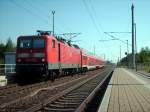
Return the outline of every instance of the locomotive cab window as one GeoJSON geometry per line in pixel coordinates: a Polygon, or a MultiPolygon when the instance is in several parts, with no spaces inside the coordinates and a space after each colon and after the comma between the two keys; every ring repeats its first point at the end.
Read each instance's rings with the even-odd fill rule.
{"type": "Polygon", "coordinates": [[[18,44],[18,47],[21,48],[31,48],[32,40],[31,40],[23,39],[25,40],[20,40],[18,44]]]}
{"type": "Polygon", "coordinates": [[[45,40],[43,39],[34,39],[33,42],[33,48],[44,48],[45,46],[45,40]]]}
{"type": "Polygon", "coordinates": [[[52,48],[55,48],[55,40],[52,40],[52,48]]]}

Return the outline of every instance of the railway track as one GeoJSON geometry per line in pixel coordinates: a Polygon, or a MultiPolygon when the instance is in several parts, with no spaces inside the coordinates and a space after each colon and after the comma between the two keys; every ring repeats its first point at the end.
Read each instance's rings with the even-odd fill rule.
{"type": "MultiPolygon", "coordinates": [[[[19,89],[14,90],[12,89],[13,92],[7,92],[5,93],[4,91],[5,95],[1,94],[0,97],[0,103],[1,101],[0,109],[4,111],[18,111],[15,108],[15,107],[18,108],[20,104],[27,105],[31,103],[35,103],[37,100],[39,103],[39,99],[42,99],[43,97],[41,93],[43,93],[43,91],[45,91],[50,90],[52,94],[57,93],[57,91],[64,91],[62,90],[66,88],[64,87],[68,87],[64,84],[64,85],[61,83],[67,82],[65,81],[69,79],[72,80],[76,79],[76,81],[74,81],[74,84],[77,83],[78,78],[83,77],[83,79],[86,78],[90,77],[90,75],[75,75],[77,76],[66,78],[68,77],[64,77],[61,79],[65,79],[62,81],[60,81],[61,78],[52,83],[53,82],[49,82],[45,83],[43,81],[41,85],[41,83],[26,86],[21,88],[20,86],[19,89]],[[35,101],[35,102],[33,101],[34,99],[35,101]]],[[[93,75],[103,70],[97,70],[95,71],[91,71],[85,74],[89,74],[93,75]]],[[[22,106],[19,107],[22,108],[22,106]]],[[[71,86],[73,85],[68,85],[71,86]]],[[[7,89],[5,90],[7,91],[7,89]]],[[[10,89],[9,91],[11,91],[10,89]]]]}
{"type": "Polygon", "coordinates": [[[145,78],[150,79],[150,73],[147,73],[140,71],[129,70],[132,72],[136,74],[145,78]]]}
{"type": "Polygon", "coordinates": [[[143,73],[145,72],[138,71],[137,74],[150,79],[150,73],[143,73]]]}
{"type": "Polygon", "coordinates": [[[30,107],[32,108],[26,110],[25,112],[34,112],[32,111],[41,112],[74,112],[79,112],[84,111],[87,105],[94,96],[94,95],[96,92],[102,85],[110,75],[112,71],[113,70],[107,70],[102,73],[88,79],[66,90],[59,94],[58,94],[44,102],[42,105],[35,105],[34,107],[30,107]]]}
{"type": "Polygon", "coordinates": [[[0,87],[0,92],[3,92],[1,91],[6,90],[17,87],[17,84],[8,84],[10,85],[0,87]]]}
{"type": "Polygon", "coordinates": [[[0,91],[0,104],[6,103],[18,98],[25,96],[27,96],[25,95],[41,87],[48,86],[49,82],[43,83],[45,82],[43,82],[39,83],[30,85],[22,86],[18,86],[17,84],[11,85],[7,87],[7,85],[5,88],[1,88],[0,91]]]}
{"type": "Polygon", "coordinates": [[[79,110],[83,110],[86,106],[87,103],[91,100],[95,93],[102,85],[110,75],[111,71],[112,73],[112,68],[108,68],[100,72],[95,75],[92,75],[92,77],[88,75],[84,78],[79,79],[79,80],[67,82],[67,84],[61,85],[56,87],[43,89],[31,95],[30,96],[30,97],[19,100],[18,101],[11,104],[1,106],[1,110],[9,112],[9,111],[14,112],[19,111],[32,112],[36,111],[39,112],[43,112],[52,111],[56,112],[61,110],[62,111],[69,112],[74,111],[78,112],[79,110]]]}

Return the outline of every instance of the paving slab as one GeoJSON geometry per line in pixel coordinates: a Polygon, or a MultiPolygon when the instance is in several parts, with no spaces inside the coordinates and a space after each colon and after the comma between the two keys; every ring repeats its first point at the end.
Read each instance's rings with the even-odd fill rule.
{"type": "Polygon", "coordinates": [[[148,82],[147,82],[141,78],[140,78],[135,74],[128,70],[123,68],[116,68],[114,71],[114,72],[110,81],[107,89],[101,104],[98,110],[98,112],[150,112],[150,83],[148,82]]]}

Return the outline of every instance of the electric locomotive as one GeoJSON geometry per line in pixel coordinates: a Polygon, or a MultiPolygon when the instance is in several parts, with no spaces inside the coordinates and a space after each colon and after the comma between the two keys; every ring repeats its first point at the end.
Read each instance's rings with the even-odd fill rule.
{"type": "Polygon", "coordinates": [[[96,67],[104,64],[104,61],[94,56],[89,55],[89,54],[82,49],[77,46],[78,45],[73,45],[65,41],[64,39],[53,36],[50,32],[46,31],[38,31],[39,35],[27,36],[22,36],[18,37],[17,41],[16,60],[16,75],[19,80],[23,80],[25,77],[42,79],[43,78],[47,79],[51,78],[54,79],[54,78],[59,76],[60,75],[66,74],[67,75],[83,71],[86,71],[91,68],[96,68],[96,67]]]}

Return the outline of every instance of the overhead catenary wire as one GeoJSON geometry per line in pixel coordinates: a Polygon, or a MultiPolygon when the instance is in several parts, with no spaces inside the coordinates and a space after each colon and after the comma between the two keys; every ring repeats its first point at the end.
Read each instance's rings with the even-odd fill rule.
{"type": "Polygon", "coordinates": [[[85,7],[90,17],[95,28],[99,35],[101,35],[101,34],[95,20],[90,10],[89,9],[89,8],[85,0],[82,0],[85,7]]]}
{"type": "MultiPolygon", "coordinates": [[[[116,36],[109,35],[109,36],[111,36],[112,38],[115,38],[111,40],[117,40],[123,42],[125,44],[126,42],[118,38],[116,38],[116,36]]],[[[93,13],[95,15],[95,17],[97,17],[96,13],[95,13],[95,8],[94,8],[91,0],[89,0],[90,1],[90,4],[93,11],[93,13]]],[[[131,34],[131,32],[107,32],[107,33],[112,33],[113,35],[114,33],[116,34],[116,33],[120,33],[121,34],[122,33],[122,34],[131,34]]],[[[101,30],[103,31],[104,34],[106,34],[106,32],[104,32],[104,30],[103,30],[102,25],[98,22],[99,23],[99,26],[101,30]]],[[[108,35],[108,34],[107,35],[108,35]]]]}
{"type": "Polygon", "coordinates": [[[115,40],[119,40],[117,39],[110,39],[108,40],[98,40],[101,42],[110,41],[115,40]]]}
{"type": "MultiPolygon", "coordinates": [[[[44,17],[49,20],[48,15],[45,13],[45,11],[41,9],[41,7],[36,7],[36,4],[35,3],[33,3],[33,1],[32,0],[24,0],[24,1],[27,5],[30,6],[32,9],[34,9],[34,11],[36,11],[36,12],[41,14],[44,15],[44,17]],[[34,4],[34,5],[33,5],[34,4]]],[[[51,9],[50,9],[51,10],[51,9]]]]}
{"type": "MultiPolygon", "coordinates": [[[[22,5],[14,0],[9,0],[12,4],[19,8],[24,10],[25,11],[29,14],[36,18],[41,18],[39,20],[43,21],[45,24],[49,24],[48,20],[49,21],[48,19],[50,18],[46,18],[45,14],[44,16],[38,15],[42,13],[36,13],[32,11],[28,8],[27,8],[23,5],[22,5]]],[[[27,2],[25,3],[29,5],[27,6],[29,6],[35,9],[35,10],[39,10],[39,9],[34,7],[31,3],[27,2]]],[[[55,25],[56,29],[60,32],[63,33],[63,31],[59,28],[56,26],[55,25]]],[[[50,8],[50,10],[51,10],[51,9],[50,8]]]]}
{"type": "MultiPolygon", "coordinates": [[[[104,33],[110,37],[119,41],[125,44],[127,44],[126,41],[124,41],[114,36],[109,34],[110,33],[105,32],[104,33]]],[[[132,45],[130,44],[129,44],[130,46],[132,45]]]]}
{"type": "Polygon", "coordinates": [[[21,8],[28,13],[34,17],[36,17],[37,19],[37,17],[41,18],[41,20],[47,24],[49,22],[41,16],[33,12],[27,8],[22,5],[18,3],[14,0],[9,0],[10,2],[19,8],[21,8]]]}
{"type": "MultiPolygon", "coordinates": [[[[94,17],[93,18],[95,18],[95,22],[97,23],[97,26],[99,30],[99,33],[104,34],[104,31],[102,26],[101,23],[98,21],[98,17],[95,9],[92,2],[92,0],[86,0],[89,1],[89,4],[91,6],[91,9],[93,13],[92,13],[94,17]],[[100,32],[101,31],[101,32],[100,32]]],[[[103,41],[101,46],[103,49],[109,49],[108,46],[107,47],[105,47],[106,46],[106,44],[103,43],[103,41]],[[104,46],[103,45],[104,45],[104,46]]],[[[103,36],[100,36],[101,39],[103,39],[103,36]]]]}
{"type": "Polygon", "coordinates": [[[96,11],[91,0],[88,1],[90,1],[90,5],[94,15],[96,20],[94,21],[96,21],[98,26],[102,32],[103,34],[104,31],[102,26],[100,22],[97,21],[98,15],[97,17],[96,11]]]}
{"type": "MultiPolygon", "coordinates": [[[[44,16],[47,20],[48,22],[50,18],[49,19],[48,14],[44,13],[46,14],[43,13],[46,11],[41,11],[43,10],[39,9],[39,7],[35,7],[32,3],[29,3],[33,0],[30,0],[30,2],[26,0],[25,2],[31,7],[37,11],[43,14],[44,15],[43,18],[44,16]]],[[[56,26],[55,26],[57,30],[60,30],[58,31],[62,32],[62,30],[56,26]]],[[[49,8],[50,12],[54,11],[51,9],[50,9],[49,8]]],[[[47,24],[50,24],[51,26],[53,25],[47,22],[47,24]]]]}
{"type": "MultiPolygon", "coordinates": [[[[68,30],[71,31],[73,30],[65,24],[66,25],[62,24],[62,21],[61,24],[58,20],[57,23],[59,22],[59,27],[61,27],[63,29],[67,29],[68,32],[68,30]],[[65,27],[64,28],[64,26],[65,26],[65,27]]],[[[42,11],[41,7],[41,3],[40,6],[40,10],[39,9],[39,8],[34,7],[30,2],[30,6],[31,4],[35,9],[40,11],[43,13],[45,11],[42,11]]],[[[48,11],[51,12],[55,10],[56,11],[55,9],[51,9],[49,8],[48,11]]],[[[42,4],[42,8],[43,7],[50,7],[44,4],[42,4]]],[[[60,30],[60,28],[58,28],[55,24],[55,27],[61,31],[62,34],[63,32],[64,31],[60,30]]],[[[35,4],[33,1],[34,0],[29,0],[31,2],[34,4],[35,4]]],[[[46,14],[45,12],[45,16],[47,16],[48,20],[49,18],[46,14]]],[[[36,4],[40,4],[37,2],[36,2],[36,4]]],[[[60,18],[60,17],[59,16],[59,18],[60,18]]],[[[26,0],[26,1],[27,1],[27,0],[26,0]]]]}
{"type": "MultiPolygon", "coordinates": [[[[92,23],[93,23],[93,25],[97,32],[100,38],[101,37],[102,39],[103,30],[102,33],[99,29],[99,27],[97,23],[96,19],[94,19],[97,17],[96,14],[95,9],[93,9],[93,5],[92,4],[91,8],[89,6],[87,2],[85,1],[87,0],[82,0],[85,8],[90,18],[92,23]],[[92,9],[95,15],[95,18],[94,18],[94,16],[91,10],[90,9],[92,9]]],[[[102,49],[107,48],[107,47],[100,46],[104,48],[102,49]]],[[[91,4],[90,3],[90,5],[91,5],[91,4]]]]}

